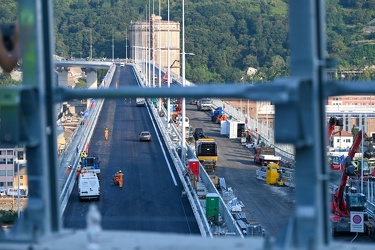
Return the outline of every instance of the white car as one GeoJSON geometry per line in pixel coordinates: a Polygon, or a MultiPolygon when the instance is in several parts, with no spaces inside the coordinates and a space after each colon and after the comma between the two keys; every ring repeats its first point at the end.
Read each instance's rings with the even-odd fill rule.
{"type": "MultiPolygon", "coordinates": [[[[178,126],[182,126],[182,117],[180,116],[179,115],[176,119],[176,123],[178,126]]],[[[189,120],[189,118],[185,116],[185,127],[190,127],[189,120]]]]}
{"type": "Polygon", "coordinates": [[[151,141],[152,139],[151,133],[148,131],[142,131],[140,134],[140,141],[151,141]]]}
{"type": "Polygon", "coordinates": [[[146,102],[144,98],[136,98],[136,105],[137,107],[142,106],[146,106],[146,102]]]}

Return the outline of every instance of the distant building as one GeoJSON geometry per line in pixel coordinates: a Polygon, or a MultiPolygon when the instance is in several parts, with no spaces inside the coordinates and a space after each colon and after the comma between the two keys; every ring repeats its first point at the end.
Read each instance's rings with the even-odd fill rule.
{"type": "Polygon", "coordinates": [[[327,115],[327,119],[332,116],[343,119],[344,125],[343,129],[350,132],[354,125],[355,126],[363,127],[368,136],[371,136],[375,134],[375,96],[369,95],[350,95],[346,96],[332,96],[328,98],[326,108],[327,115]]]}
{"type": "Polygon", "coordinates": [[[18,167],[20,170],[20,186],[27,189],[26,161],[25,147],[18,147],[14,145],[6,145],[2,143],[0,150],[0,187],[11,188],[18,184],[18,167]]]}
{"type": "Polygon", "coordinates": [[[347,131],[343,130],[341,131],[337,131],[332,134],[331,139],[330,145],[334,148],[339,149],[347,149],[351,147],[353,143],[353,135],[347,131]]]}
{"type": "Polygon", "coordinates": [[[375,105],[375,96],[367,95],[365,96],[336,96],[330,97],[329,96],[327,105],[375,105]]]}
{"type": "Polygon", "coordinates": [[[153,14],[148,21],[131,22],[130,27],[130,39],[131,57],[135,62],[155,60],[155,65],[159,65],[159,54],[161,58],[161,67],[168,68],[168,48],[169,46],[170,55],[169,64],[170,62],[171,71],[180,76],[180,22],[169,21],[169,26],[168,21],[162,20],[162,18],[153,14]],[[149,59],[149,54],[151,55],[151,59],[149,59]]]}

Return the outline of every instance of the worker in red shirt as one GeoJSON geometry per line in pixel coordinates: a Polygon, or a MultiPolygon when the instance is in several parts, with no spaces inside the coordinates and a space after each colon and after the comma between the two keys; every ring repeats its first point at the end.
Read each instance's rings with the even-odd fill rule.
{"type": "Polygon", "coordinates": [[[121,189],[123,185],[123,175],[124,175],[120,169],[118,172],[118,176],[119,186],[121,189]]]}

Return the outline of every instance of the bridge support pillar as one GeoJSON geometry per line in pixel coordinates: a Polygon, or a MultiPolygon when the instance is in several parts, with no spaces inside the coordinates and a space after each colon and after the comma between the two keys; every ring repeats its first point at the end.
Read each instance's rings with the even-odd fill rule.
{"type": "Polygon", "coordinates": [[[88,69],[88,70],[86,82],[87,82],[87,88],[90,89],[97,89],[97,71],[95,69],[91,68],[88,69]]]}
{"type": "MultiPolygon", "coordinates": [[[[90,68],[87,70],[87,74],[86,83],[87,89],[97,89],[97,70],[92,68],[90,68]]],[[[91,98],[87,99],[87,109],[89,109],[91,105],[91,98]]]]}
{"type": "Polygon", "coordinates": [[[68,78],[69,68],[65,67],[60,67],[57,69],[58,79],[58,87],[68,87],[68,78]]]}

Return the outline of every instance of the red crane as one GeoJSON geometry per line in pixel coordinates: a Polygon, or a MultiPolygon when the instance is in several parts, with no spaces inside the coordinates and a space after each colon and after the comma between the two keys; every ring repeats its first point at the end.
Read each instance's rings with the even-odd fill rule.
{"type": "Polygon", "coordinates": [[[359,131],[356,135],[353,143],[343,164],[340,182],[339,186],[336,192],[332,196],[332,201],[330,205],[331,209],[331,220],[333,224],[333,232],[343,231],[347,232],[350,231],[350,211],[366,211],[364,206],[366,199],[364,195],[359,193],[346,191],[346,198],[344,201],[344,192],[347,185],[347,181],[349,176],[356,176],[354,169],[356,169],[352,163],[353,158],[359,147],[363,138],[362,137],[362,131],[359,131]]]}

